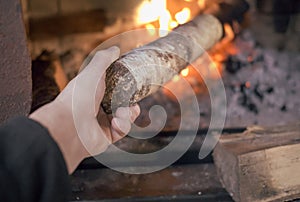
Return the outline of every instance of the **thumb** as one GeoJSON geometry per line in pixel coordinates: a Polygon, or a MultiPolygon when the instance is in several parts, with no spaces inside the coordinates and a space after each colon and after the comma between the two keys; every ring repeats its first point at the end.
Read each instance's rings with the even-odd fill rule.
{"type": "Polygon", "coordinates": [[[105,89],[105,84],[106,70],[111,64],[113,62],[118,58],[120,54],[120,50],[118,47],[114,46],[110,48],[103,51],[101,51],[97,52],[92,60],[89,65],[94,75],[100,75],[101,77],[98,81],[96,86],[95,103],[95,114],[97,114],[99,110],[100,104],[104,95],[105,89]],[[105,72],[99,72],[101,73],[96,72],[100,69],[105,72]],[[99,63],[101,63],[102,67],[99,67],[99,63]]]}
{"type": "Polygon", "coordinates": [[[86,70],[87,70],[93,71],[93,73],[99,76],[100,75],[108,68],[110,64],[116,60],[119,56],[120,54],[120,50],[118,47],[114,46],[104,50],[103,50],[96,52],[96,53],[86,68],[86,70]]]}

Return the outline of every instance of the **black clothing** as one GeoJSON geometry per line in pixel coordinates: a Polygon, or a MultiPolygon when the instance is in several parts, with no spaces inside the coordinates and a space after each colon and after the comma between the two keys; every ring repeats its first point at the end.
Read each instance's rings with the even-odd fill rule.
{"type": "Polygon", "coordinates": [[[10,121],[1,127],[0,128],[0,201],[7,202],[56,202],[67,201],[70,188],[67,169],[62,153],[56,143],[51,137],[46,129],[38,123],[26,117],[20,117],[10,121]]]}

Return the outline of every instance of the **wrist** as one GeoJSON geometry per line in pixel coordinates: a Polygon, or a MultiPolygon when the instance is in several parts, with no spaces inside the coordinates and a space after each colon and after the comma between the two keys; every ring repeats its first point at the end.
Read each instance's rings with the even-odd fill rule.
{"type": "Polygon", "coordinates": [[[73,122],[72,112],[67,110],[69,109],[58,101],[54,101],[37,110],[29,116],[31,118],[43,125],[49,132],[52,137],[58,145],[64,157],[64,159],[68,168],[69,173],[73,172],[81,161],[88,155],[78,136],[73,122]]]}

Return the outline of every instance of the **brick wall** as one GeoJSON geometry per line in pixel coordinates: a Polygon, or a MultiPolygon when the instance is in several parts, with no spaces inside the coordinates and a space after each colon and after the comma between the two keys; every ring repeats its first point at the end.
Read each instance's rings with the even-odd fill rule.
{"type": "Polygon", "coordinates": [[[69,14],[98,9],[102,9],[104,12],[106,17],[104,30],[100,32],[76,34],[71,34],[67,36],[59,36],[45,40],[31,40],[30,49],[33,57],[37,56],[43,49],[54,50],[60,55],[69,50],[79,50],[84,52],[88,52],[94,48],[98,44],[109,37],[124,31],[132,29],[136,27],[135,16],[136,9],[142,1],[140,0],[115,0],[111,1],[101,0],[51,0],[53,1],[45,0],[23,0],[27,8],[26,14],[31,19],[43,18],[60,15],[67,15],[69,14]]]}

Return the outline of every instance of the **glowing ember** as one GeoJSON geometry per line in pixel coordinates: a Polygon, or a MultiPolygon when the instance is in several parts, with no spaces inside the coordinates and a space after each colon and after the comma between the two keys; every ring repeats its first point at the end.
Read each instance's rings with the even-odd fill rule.
{"type": "Polygon", "coordinates": [[[188,76],[189,72],[189,68],[188,67],[186,68],[181,71],[181,75],[184,77],[188,76]]]}
{"type": "Polygon", "coordinates": [[[180,76],[176,75],[175,75],[172,80],[174,82],[178,82],[180,80],[180,76]]]}
{"type": "Polygon", "coordinates": [[[247,88],[250,88],[251,86],[251,84],[248,80],[245,84],[246,89],[247,88]]]}
{"type": "Polygon", "coordinates": [[[225,37],[223,40],[223,41],[225,40],[226,42],[230,42],[234,39],[235,35],[233,30],[231,26],[229,24],[225,23],[224,25],[225,37]]]}
{"type": "Polygon", "coordinates": [[[211,79],[212,78],[216,78],[215,79],[219,78],[222,73],[223,69],[223,62],[226,61],[227,57],[230,55],[235,55],[239,52],[238,51],[237,47],[231,42],[234,40],[235,36],[235,32],[234,32],[232,27],[228,24],[224,24],[224,28],[225,34],[224,38],[217,44],[214,47],[209,53],[214,63],[209,66],[211,79]],[[215,71],[217,70],[218,72],[215,71]]]}
{"type": "Polygon", "coordinates": [[[203,10],[205,8],[206,4],[205,5],[205,0],[198,0],[198,5],[201,10],[203,10]]]}
{"type": "Polygon", "coordinates": [[[175,18],[179,24],[183,24],[187,22],[190,18],[191,17],[191,13],[190,9],[185,7],[186,8],[181,9],[183,10],[175,14],[175,18]]]}
{"type": "Polygon", "coordinates": [[[217,53],[213,55],[213,60],[218,61],[216,62],[221,62],[225,61],[227,57],[226,56],[225,54],[217,53]]]}

